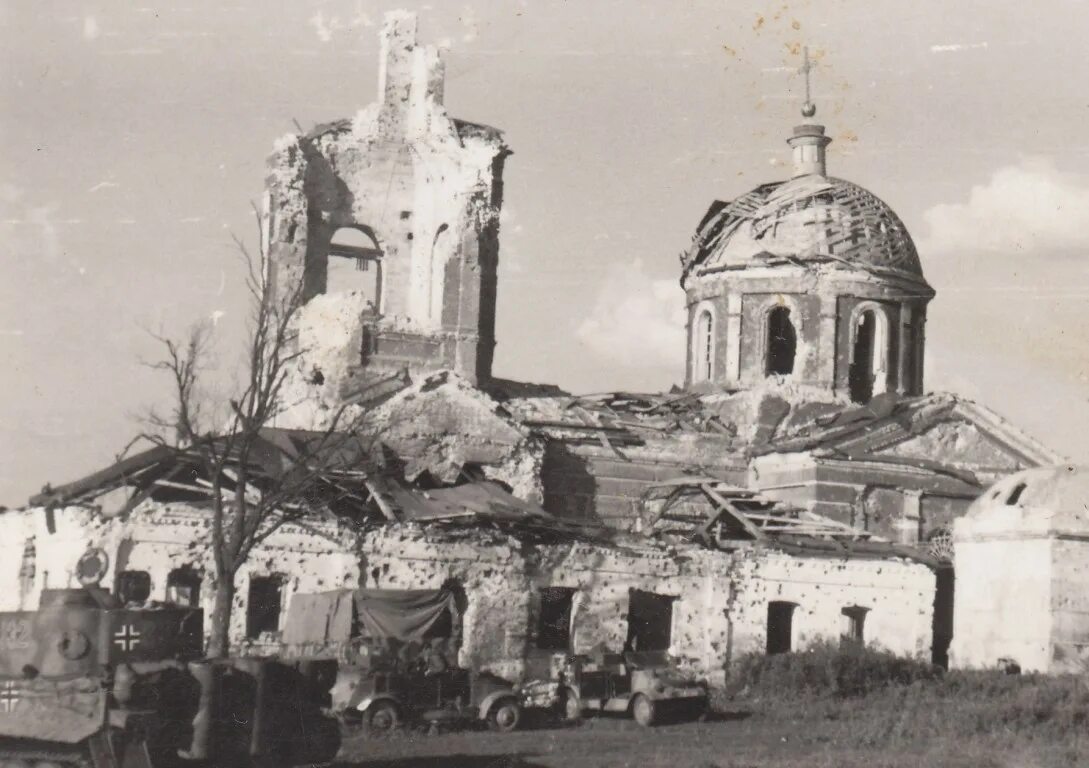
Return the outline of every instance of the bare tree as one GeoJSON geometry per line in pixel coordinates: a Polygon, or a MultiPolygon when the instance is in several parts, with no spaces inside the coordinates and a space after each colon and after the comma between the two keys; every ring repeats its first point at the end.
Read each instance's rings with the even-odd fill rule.
{"type": "MultiPolygon", "coordinates": [[[[282,409],[282,396],[286,377],[302,352],[294,322],[302,305],[302,283],[278,291],[274,284],[271,259],[263,241],[256,254],[237,237],[233,238],[247,269],[246,282],[252,307],[246,345],[246,358],[235,394],[216,415],[202,393],[211,328],[207,323],[195,325],[184,342],[157,336],[166,353],[150,366],[170,377],[172,404],[168,414],[152,413],[146,421],[152,429],[143,436],[177,452],[177,459],[201,475],[210,511],[210,546],[213,562],[214,603],[210,619],[209,657],[227,656],[236,575],[255,547],[284,524],[336,502],[337,497],[353,493],[340,482],[345,474],[359,474],[357,464],[364,454],[360,437],[358,418],[346,424],[343,405],[330,416],[322,429],[293,444],[295,449],[280,471],[267,472],[268,428],[282,409]]],[[[257,214],[259,231],[264,220],[257,214]]]]}

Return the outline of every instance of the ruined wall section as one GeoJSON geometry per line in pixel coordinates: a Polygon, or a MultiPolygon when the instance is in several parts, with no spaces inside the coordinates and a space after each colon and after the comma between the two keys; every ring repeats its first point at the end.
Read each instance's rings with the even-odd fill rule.
{"type": "MultiPolygon", "coordinates": [[[[661,546],[628,544],[611,548],[575,543],[541,548],[532,562],[531,577],[535,597],[543,587],[565,587],[576,590],[578,597],[571,645],[575,653],[622,652],[627,641],[632,593],[636,590],[672,598],[669,652],[683,669],[716,685],[724,684],[730,641],[730,621],[727,611],[733,580],[733,560],[730,554],[686,547],[683,552],[661,546]]],[[[537,648],[531,633],[526,662],[529,677],[538,677],[559,662],[555,655],[537,648]]],[[[537,598],[531,604],[530,627],[536,626],[541,603],[537,598]]]]}
{"type": "Polygon", "coordinates": [[[732,621],[733,658],[748,653],[764,653],[769,629],[769,603],[776,601],[794,605],[792,625],[791,649],[802,650],[818,639],[835,640],[847,633],[847,620],[843,609],[863,609],[865,614],[863,634],[865,642],[877,644],[899,655],[929,659],[932,645],[934,599],[936,584],[934,572],[925,565],[902,559],[881,559],[798,557],[769,550],[753,550],[739,554],[733,582],[737,586],[728,607],[732,621]]]}
{"type": "Polygon", "coordinates": [[[464,591],[467,601],[463,618],[459,664],[491,672],[509,680],[522,680],[524,653],[529,616],[529,582],[520,543],[506,536],[478,531],[455,532],[446,535],[415,526],[388,526],[371,532],[362,545],[363,587],[382,589],[436,589],[453,582],[464,591]]]}
{"type": "Polygon", "coordinates": [[[489,379],[494,346],[494,311],[503,161],[508,152],[497,130],[451,120],[442,104],[444,68],[435,48],[415,43],[416,21],[412,14],[393,13],[383,31],[379,100],[350,119],[318,127],[307,134],[283,138],[270,158],[267,181],[268,243],[281,296],[301,284],[304,306],[298,321],[302,357],[289,388],[288,401],[316,398],[337,404],[385,375],[406,370],[411,374],[451,368],[472,381],[489,379]],[[361,261],[380,272],[376,297],[371,301],[357,293],[327,294],[329,252],[336,233],[343,228],[358,230],[370,245],[361,261]]]}
{"type": "MultiPolygon", "coordinates": [[[[638,540],[609,544],[586,541],[534,545],[495,531],[477,528],[443,529],[406,524],[387,525],[364,533],[316,518],[286,526],[263,543],[239,572],[230,635],[234,653],[267,654],[278,652],[278,632],[249,638],[246,623],[250,583],[256,577],[281,576],[280,628],[293,595],[360,586],[381,589],[432,589],[456,584],[465,595],[459,663],[516,680],[547,677],[558,652],[537,647],[541,589],[562,586],[578,594],[571,640],[575,652],[621,652],[628,638],[633,590],[669,600],[669,651],[688,672],[720,686],[730,664],[745,652],[762,652],[766,638],[768,602],[786,600],[796,604],[797,648],[819,638],[836,639],[843,632],[843,607],[867,608],[866,639],[905,655],[927,653],[934,592],[934,574],[923,566],[904,560],[843,560],[795,556],[764,550],[731,553],[638,540]]],[[[151,579],[151,600],[166,600],[169,573],[185,567],[203,575],[199,603],[208,614],[213,602],[207,512],[187,505],[146,503],[127,518],[103,518],[91,510],[73,507],[55,510],[51,530],[43,508],[0,514],[0,610],[34,609],[43,587],[75,587],[74,567],[87,546],[101,546],[111,560],[103,585],[116,592],[118,573],[131,570],[145,571],[151,579]]]]}
{"type": "MultiPolygon", "coordinates": [[[[16,576],[17,589],[9,589],[13,574],[3,573],[0,584],[0,610],[32,610],[38,606],[42,588],[79,588],[74,567],[88,547],[100,547],[109,557],[109,568],[100,585],[117,594],[118,576],[125,571],[144,571],[150,578],[150,600],[167,601],[167,582],[172,571],[190,569],[201,577],[199,604],[204,610],[206,639],[210,630],[209,616],[214,602],[213,584],[214,562],[208,547],[210,528],[207,511],[186,505],[145,502],[126,518],[102,518],[96,511],[77,506],[53,510],[53,533],[49,529],[47,512],[39,507],[0,515],[0,561],[24,576],[16,576]],[[34,561],[25,559],[26,541],[33,537],[34,561]]],[[[275,637],[247,638],[247,595],[251,578],[269,576],[281,577],[281,620],[293,595],[357,586],[360,575],[356,538],[352,530],[331,522],[314,520],[284,526],[256,548],[238,573],[229,637],[236,651],[244,653],[263,653],[275,648],[275,637]]]]}

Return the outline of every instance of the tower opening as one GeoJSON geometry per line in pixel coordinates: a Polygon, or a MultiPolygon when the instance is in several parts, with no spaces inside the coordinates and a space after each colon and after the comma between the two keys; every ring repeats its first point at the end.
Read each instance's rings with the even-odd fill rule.
{"type": "Polygon", "coordinates": [[[887,365],[886,361],[888,344],[887,330],[884,315],[872,310],[865,310],[857,318],[849,374],[849,391],[852,401],[863,404],[868,402],[874,395],[885,391],[887,387],[887,365]]]}
{"type": "Polygon", "coordinates": [[[693,381],[708,381],[712,379],[713,371],[714,343],[714,323],[712,313],[708,310],[704,310],[699,313],[696,324],[696,331],[694,337],[694,362],[693,381]]]}
{"type": "Polygon", "coordinates": [[[790,311],[787,307],[777,306],[770,311],[767,318],[767,335],[765,373],[767,376],[778,375],[789,375],[793,373],[797,346],[797,334],[790,317],[790,311]]]}
{"type": "Polygon", "coordinates": [[[365,298],[368,308],[377,314],[380,310],[382,281],[382,252],[374,236],[365,229],[357,227],[342,227],[332,235],[328,252],[325,293],[360,293],[365,298]]]}

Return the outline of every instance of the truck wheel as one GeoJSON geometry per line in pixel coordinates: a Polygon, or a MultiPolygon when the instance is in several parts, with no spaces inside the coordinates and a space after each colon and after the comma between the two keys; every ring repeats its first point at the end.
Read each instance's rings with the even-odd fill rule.
{"type": "Polygon", "coordinates": [[[488,725],[491,730],[499,732],[509,732],[515,730],[520,722],[521,710],[517,701],[512,698],[504,698],[494,704],[488,714],[488,725]]]}
{"type": "Polygon", "coordinates": [[[656,711],[655,703],[646,696],[642,694],[638,694],[635,698],[632,704],[632,714],[636,722],[642,726],[647,727],[654,725],[656,715],[656,711]]]}
{"type": "Polygon", "coordinates": [[[374,704],[367,710],[366,719],[369,730],[374,733],[387,733],[395,729],[399,722],[399,713],[397,707],[390,701],[381,701],[374,704]]]}
{"type": "Polygon", "coordinates": [[[339,727],[342,734],[347,737],[353,737],[362,733],[365,729],[364,715],[356,709],[348,709],[337,714],[337,719],[339,723],[339,727]]]}

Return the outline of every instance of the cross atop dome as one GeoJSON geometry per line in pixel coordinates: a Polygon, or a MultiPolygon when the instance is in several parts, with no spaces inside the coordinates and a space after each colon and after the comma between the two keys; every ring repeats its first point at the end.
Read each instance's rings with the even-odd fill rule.
{"type": "Polygon", "coordinates": [[[803,117],[808,118],[812,118],[816,113],[816,106],[811,99],[811,91],[810,74],[814,66],[808,55],[808,47],[806,46],[803,50],[804,59],[803,64],[799,69],[799,73],[803,74],[805,79],[805,101],[802,106],[801,111],[803,117]]]}
{"type": "MultiPolygon", "coordinates": [[[[811,175],[826,176],[825,148],[831,143],[831,138],[825,136],[825,129],[823,125],[807,123],[794,127],[792,136],[787,140],[793,151],[794,177],[811,175]]],[[[798,69],[805,76],[805,101],[800,109],[804,118],[812,118],[816,113],[816,107],[811,98],[810,73],[814,66],[808,55],[807,46],[804,50],[804,64],[798,69]]]]}

